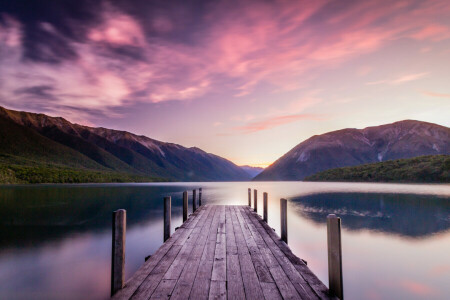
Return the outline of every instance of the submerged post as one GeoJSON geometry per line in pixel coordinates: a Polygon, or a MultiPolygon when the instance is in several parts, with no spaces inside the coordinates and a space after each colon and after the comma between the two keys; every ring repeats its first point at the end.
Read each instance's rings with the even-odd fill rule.
{"type": "Polygon", "coordinates": [[[188,193],[189,192],[185,191],[183,193],[183,222],[185,222],[187,220],[188,216],[188,193]]]}
{"type": "Polygon", "coordinates": [[[263,195],[263,219],[266,223],[268,220],[268,206],[267,208],[268,202],[267,204],[268,200],[268,196],[267,192],[264,192],[263,195]]]}
{"type": "Polygon", "coordinates": [[[343,288],[342,265],[342,258],[341,235],[341,219],[334,214],[329,214],[327,217],[327,232],[328,254],[328,262],[329,284],[329,291],[340,299],[343,300],[343,288]]]}
{"type": "Polygon", "coordinates": [[[198,197],[199,204],[198,202],[200,208],[201,204],[202,206],[202,201],[201,203],[202,199],[202,188],[199,188],[199,199],[198,197]]]}
{"type": "Polygon", "coordinates": [[[126,210],[122,209],[113,212],[112,221],[112,252],[111,275],[111,296],[115,294],[119,290],[123,288],[125,281],[125,253],[126,231],[126,210]]]}
{"type": "Polygon", "coordinates": [[[258,190],[254,189],[254,211],[257,212],[257,191],[258,190]]]}
{"type": "Polygon", "coordinates": [[[197,209],[196,196],[196,191],[194,188],[193,193],[193,211],[194,213],[197,209]]]}
{"type": "Polygon", "coordinates": [[[248,188],[248,206],[252,207],[251,206],[251,188],[248,188]]]}
{"type": "Polygon", "coordinates": [[[287,200],[282,198],[281,200],[280,198],[280,211],[281,229],[281,238],[286,244],[287,242],[287,200]]]}
{"type": "Polygon", "coordinates": [[[168,239],[170,238],[171,220],[171,197],[164,197],[164,242],[168,239]]]}

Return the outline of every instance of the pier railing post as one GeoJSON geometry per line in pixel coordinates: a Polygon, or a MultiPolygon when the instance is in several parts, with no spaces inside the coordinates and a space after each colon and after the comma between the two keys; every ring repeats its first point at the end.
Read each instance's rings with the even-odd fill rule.
{"type": "Polygon", "coordinates": [[[251,188],[248,188],[248,206],[252,207],[251,206],[251,188]]]}
{"type": "Polygon", "coordinates": [[[341,235],[341,219],[334,214],[329,214],[327,217],[327,233],[328,255],[328,262],[329,284],[329,289],[330,293],[336,296],[340,299],[343,300],[343,288],[342,265],[342,258],[341,235]]]}
{"type": "Polygon", "coordinates": [[[125,281],[125,253],[126,231],[126,210],[122,209],[113,212],[112,221],[112,252],[111,275],[111,296],[115,294],[119,290],[123,288],[125,281]]]}
{"type": "Polygon", "coordinates": [[[286,244],[288,239],[287,226],[287,200],[282,198],[281,200],[280,198],[280,210],[281,230],[281,238],[286,244]]]}
{"type": "Polygon", "coordinates": [[[193,193],[193,211],[194,213],[197,209],[196,196],[196,191],[194,188],[193,193]]]}
{"type": "Polygon", "coordinates": [[[199,188],[199,193],[198,204],[199,208],[202,204],[201,200],[202,202],[202,188],[199,188]]]}
{"type": "Polygon", "coordinates": [[[257,212],[257,191],[258,190],[254,189],[254,211],[257,212]]]}
{"type": "Polygon", "coordinates": [[[263,219],[267,224],[268,220],[268,194],[269,193],[265,192],[263,194],[263,219]]]}
{"type": "Polygon", "coordinates": [[[164,197],[164,242],[168,239],[170,238],[171,222],[171,197],[164,197]]]}
{"type": "Polygon", "coordinates": [[[183,222],[185,222],[187,220],[188,216],[188,193],[189,192],[185,191],[183,193],[183,222]]]}

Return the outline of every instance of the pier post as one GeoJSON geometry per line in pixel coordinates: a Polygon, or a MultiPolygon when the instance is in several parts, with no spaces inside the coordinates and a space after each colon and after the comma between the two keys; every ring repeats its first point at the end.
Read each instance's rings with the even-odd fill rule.
{"type": "Polygon", "coordinates": [[[183,223],[187,220],[188,216],[188,193],[189,192],[185,191],[183,193],[183,223]]]}
{"type": "Polygon", "coordinates": [[[248,206],[252,207],[251,206],[251,188],[248,188],[248,206]]]}
{"type": "Polygon", "coordinates": [[[328,262],[329,284],[329,291],[340,299],[343,300],[343,288],[342,265],[342,258],[341,235],[341,219],[334,214],[329,214],[327,217],[327,233],[328,255],[328,262]]]}
{"type": "Polygon", "coordinates": [[[111,275],[111,296],[115,294],[119,290],[123,288],[125,281],[125,253],[126,231],[126,210],[122,209],[113,212],[112,221],[112,252],[111,275]]]}
{"type": "Polygon", "coordinates": [[[197,209],[196,196],[196,191],[194,188],[193,193],[193,211],[194,213],[197,209]]]}
{"type": "Polygon", "coordinates": [[[281,230],[281,238],[286,244],[288,239],[287,228],[287,200],[282,198],[281,200],[280,198],[280,210],[281,230]]]}
{"type": "Polygon", "coordinates": [[[202,188],[199,188],[199,196],[198,200],[199,204],[198,202],[199,206],[198,204],[199,208],[202,204],[201,200],[202,202],[202,188]]]}
{"type": "Polygon", "coordinates": [[[257,191],[258,190],[254,189],[254,211],[257,212],[257,191]]]}
{"type": "Polygon", "coordinates": [[[263,219],[267,224],[268,220],[268,194],[269,193],[265,192],[263,194],[263,219]]]}
{"type": "Polygon", "coordinates": [[[170,238],[171,220],[171,197],[164,197],[164,242],[168,239],[170,238]]]}

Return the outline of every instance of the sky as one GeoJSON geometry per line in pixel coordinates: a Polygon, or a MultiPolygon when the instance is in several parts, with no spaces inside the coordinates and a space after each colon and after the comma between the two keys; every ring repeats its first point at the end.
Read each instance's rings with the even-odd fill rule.
{"type": "Polygon", "coordinates": [[[239,165],[267,166],[302,141],[314,135],[344,128],[362,128],[408,119],[420,120],[450,126],[450,0],[395,1],[391,0],[339,1],[236,1],[232,0],[198,1],[83,1],[41,1],[1,0],[0,5],[0,105],[12,109],[43,113],[64,118],[80,124],[124,130],[189,147],[195,146],[228,159],[239,165]]]}

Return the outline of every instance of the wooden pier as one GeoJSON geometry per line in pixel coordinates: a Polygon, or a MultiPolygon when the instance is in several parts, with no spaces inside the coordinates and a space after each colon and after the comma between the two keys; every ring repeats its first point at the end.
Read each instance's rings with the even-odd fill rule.
{"type": "Polygon", "coordinates": [[[248,206],[205,205],[199,207],[175,232],[111,298],[116,299],[266,299],[337,299],[319,279],[312,273],[303,260],[295,256],[285,242],[278,237],[272,228],[248,206]]]}

